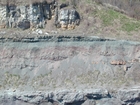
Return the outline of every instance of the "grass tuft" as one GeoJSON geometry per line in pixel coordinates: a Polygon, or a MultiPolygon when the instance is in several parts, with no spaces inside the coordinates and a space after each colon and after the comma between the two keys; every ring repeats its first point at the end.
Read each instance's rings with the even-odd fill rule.
{"type": "Polygon", "coordinates": [[[138,31],[139,28],[140,30],[140,23],[130,22],[128,22],[122,25],[122,30],[129,32],[134,31],[138,31]]]}
{"type": "Polygon", "coordinates": [[[114,20],[118,20],[118,21],[120,25],[119,27],[121,27],[119,29],[123,31],[129,32],[134,31],[138,31],[140,28],[140,21],[138,21],[132,18],[130,18],[125,15],[121,13],[111,9],[106,9],[108,10],[100,10],[98,13],[99,16],[102,22],[103,26],[103,27],[110,26],[114,24],[114,20]]]}
{"type": "Polygon", "coordinates": [[[113,10],[109,9],[110,10],[104,10],[100,12],[100,18],[102,21],[104,26],[107,26],[112,25],[114,20],[118,18],[119,18],[119,13],[113,10]]]}

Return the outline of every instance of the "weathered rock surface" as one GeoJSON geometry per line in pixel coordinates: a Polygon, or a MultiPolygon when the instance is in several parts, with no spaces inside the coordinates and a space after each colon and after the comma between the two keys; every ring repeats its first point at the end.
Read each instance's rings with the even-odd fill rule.
{"type": "Polygon", "coordinates": [[[61,27],[63,29],[74,29],[76,25],[79,25],[80,21],[80,17],[78,13],[75,9],[64,9],[60,10],[60,11],[57,17],[58,17],[57,22],[56,20],[56,25],[57,27],[61,27]]]}
{"type": "Polygon", "coordinates": [[[79,37],[61,36],[57,37],[51,36],[46,37],[21,39],[17,40],[1,38],[0,47],[0,71],[1,69],[0,78],[0,97],[1,105],[19,105],[19,103],[22,105],[87,105],[136,105],[140,104],[140,93],[139,89],[140,79],[140,43],[136,42],[121,40],[118,41],[113,39],[105,39],[94,37],[79,37]],[[116,65],[109,63],[112,61],[125,61],[123,65],[119,63],[115,64],[116,65]],[[128,68],[125,71],[124,68],[128,68]]]}
{"type": "Polygon", "coordinates": [[[26,6],[18,5],[20,6],[12,5],[8,5],[4,7],[6,8],[2,7],[7,11],[5,11],[7,15],[6,15],[5,19],[7,19],[7,27],[13,28],[17,28],[17,27],[26,29],[31,27],[32,28],[44,28],[46,23],[45,24],[46,19],[51,19],[51,10],[50,6],[53,5],[53,2],[48,4],[47,2],[37,2],[26,6]]]}
{"type": "Polygon", "coordinates": [[[74,9],[66,9],[68,10],[62,9],[60,10],[56,9],[56,7],[59,8],[59,5],[55,5],[58,4],[54,1],[56,0],[52,0],[52,2],[46,2],[48,1],[40,2],[35,2],[28,5],[20,5],[12,4],[0,5],[0,29],[5,28],[19,28],[23,29],[34,28],[44,28],[47,23],[47,19],[48,20],[52,19],[52,16],[55,15],[56,20],[54,22],[58,28],[59,24],[60,24],[62,28],[74,29],[77,24],[78,26],[80,19],[78,12],[74,9]],[[66,27],[63,26],[67,25],[66,26],[66,27]]]}
{"type": "Polygon", "coordinates": [[[1,105],[20,105],[18,104],[25,105],[139,105],[140,103],[140,98],[139,93],[140,95],[140,90],[138,89],[133,89],[117,90],[115,94],[108,91],[104,89],[100,89],[88,90],[84,89],[86,90],[72,91],[68,90],[58,91],[57,90],[52,92],[36,91],[37,92],[26,91],[22,92],[18,91],[13,92],[9,90],[10,91],[6,91],[0,92],[0,99],[1,105]]]}

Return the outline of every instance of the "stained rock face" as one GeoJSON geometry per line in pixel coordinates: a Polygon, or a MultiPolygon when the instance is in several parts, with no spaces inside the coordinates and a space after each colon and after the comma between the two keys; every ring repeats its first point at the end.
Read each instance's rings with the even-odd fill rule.
{"type": "Polygon", "coordinates": [[[60,23],[60,27],[63,29],[74,29],[76,25],[79,25],[80,19],[78,12],[74,9],[69,9],[71,10],[67,9],[61,9],[58,15],[58,21],[57,22],[59,23],[55,24],[58,26],[60,23]]]}
{"type": "Polygon", "coordinates": [[[7,15],[6,6],[0,6],[0,29],[5,28],[6,28],[7,24],[6,23],[7,20],[6,15],[7,15]]]}
{"type": "Polygon", "coordinates": [[[34,28],[44,28],[45,24],[45,20],[48,19],[52,18],[51,17],[51,15],[50,4],[47,4],[47,2],[42,2],[44,3],[34,3],[30,5],[26,6],[21,6],[11,5],[7,5],[6,7],[6,11],[7,17],[6,15],[7,21],[7,27],[13,28],[17,28],[17,27],[26,29],[31,27],[34,28]]]}
{"type": "Polygon", "coordinates": [[[74,29],[77,24],[78,26],[80,19],[78,12],[74,9],[63,9],[63,8],[60,10],[56,9],[59,8],[59,5],[55,5],[58,4],[53,0],[54,1],[47,3],[49,2],[36,2],[29,5],[17,5],[7,4],[6,6],[2,5],[0,7],[0,28],[19,28],[23,29],[34,28],[44,28],[47,23],[47,19],[48,20],[52,19],[52,16],[55,15],[56,17],[55,23],[58,28],[59,24],[61,28],[64,29],[68,28],[69,29],[74,29]]]}

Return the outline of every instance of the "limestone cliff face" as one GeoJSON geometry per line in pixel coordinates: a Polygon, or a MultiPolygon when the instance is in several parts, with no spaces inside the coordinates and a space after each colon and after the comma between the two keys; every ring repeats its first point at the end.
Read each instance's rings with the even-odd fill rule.
{"type": "Polygon", "coordinates": [[[74,29],[76,25],[79,25],[79,20],[80,18],[78,14],[75,9],[70,9],[64,10],[63,11],[62,6],[60,10],[60,5],[54,0],[51,2],[46,2],[48,1],[40,2],[39,1],[37,2],[31,3],[27,5],[22,5],[24,4],[19,5],[15,4],[11,4],[7,3],[6,5],[0,5],[0,28],[18,28],[25,29],[32,28],[30,29],[37,28],[45,28],[46,23],[47,25],[47,20],[53,19],[52,18],[53,15],[55,17],[55,21],[53,21],[56,26],[59,27],[66,29],[68,28],[70,29],[74,29]]]}
{"type": "Polygon", "coordinates": [[[0,89],[1,91],[5,90],[5,93],[1,93],[1,97],[6,97],[0,100],[6,105],[10,105],[5,103],[9,103],[13,102],[13,105],[18,105],[21,101],[25,105],[44,105],[48,104],[59,105],[63,104],[66,105],[102,105],[102,103],[107,103],[110,105],[115,105],[116,102],[118,105],[127,104],[131,104],[138,105],[135,103],[139,103],[140,98],[138,94],[140,94],[139,90],[140,76],[139,78],[140,72],[139,70],[140,66],[140,43],[136,42],[124,41],[122,40],[118,41],[111,39],[105,39],[90,37],[49,37],[48,39],[40,39],[41,42],[32,41],[35,39],[31,39],[25,42],[6,42],[3,40],[0,44],[0,71],[1,69],[0,77],[2,78],[0,81],[0,89]],[[30,93],[35,91],[42,91],[42,93],[30,93]],[[121,90],[127,86],[128,91],[121,90]],[[97,91],[91,92],[95,89],[102,89],[97,91]],[[136,90],[130,89],[131,87],[136,88],[136,90]],[[87,90],[86,92],[77,92],[80,91],[87,90]],[[63,94],[62,90],[66,90],[63,94]],[[48,91],[48,95],[44,93],[48,91]],[[42,42],[41,40],[43,40],[46,42],[42,42]],[[10,97],[10,100],[7,98],[10,97]],[[60,93],[57,91],[61,91],[60,93]],[[131,95],[134,93],[135,95],[131,95]]]}
{"type": "Polygon", "coordinates": [[[20,28],[27,29],[31,27],[32,28],[42,28],[44,27],[46,23],[45,24],[46,19],[51,19],[51,14],[52,16],[50,6],[53,6],[54,3],[53,2],[49,4],[46,2],[36,2],[38,3],[34,3],[29,5],[17,5],[7,4],[6,6],[2,6],[1,4],[0,8],[1,6],[1,10],[0,12],[2,13],[1,16],[1,22],[4,23],[0,25],[4,27],[14,28],[18,28],[18,27],[20,28]]]}

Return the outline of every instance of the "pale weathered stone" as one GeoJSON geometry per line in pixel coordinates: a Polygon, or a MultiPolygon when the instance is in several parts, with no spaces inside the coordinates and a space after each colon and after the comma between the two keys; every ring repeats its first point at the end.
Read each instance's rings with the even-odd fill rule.
{"type": "Polygon", "coordinates": [[[53,3],[51,4],[46,3],[48,2],[36,2],[38,3],[34,3],[26,6],[24,5],[19,6],[17,5],[10,5],[12,4],[8,5],[8,4],[5,6],[1,5],[0,8],[0,22],[1,28],[5,28],[5,24],[4,25],[3,27],[3,23],[6,23],[7,27],[11,28],[15,28],[20,27],[18,28],[26,29],[30,27],[30,26],[36,28],[44,28],[46,23],[46,19],[51,19],[51,12],[50,5],[53,5],[53,3]],[[31,24],[29,25],[27,25],[27,22],[25,22],[25,20],[27,21],[31,24]]]}
{"type": "Polygon", "coordinates": [[[127,63],[125,61],[119,60],[113,60],[109,63],[112,65],[125,65],[127,63]]]}
{"type": "Polygon", "coordinates": [[[36,2],[29,5],[16,5],[8,4],[5,6],[1,5],[0,8],[0,28],[7,28],[5,27],[14,28],[19,28],[23,29],[34,28],[45,28],[46,22],[47,24],[47,20],[50,20],[54,14],[57,14],[55,18],[56,18],[55,23],[57,27],[61,27],[63,29],[74,29],[77,24],[78,26],[77,22],[80,20],[79,15],[75,9],[62,9],[55,11],[55,7],[58,6],[53,0],[50,4],[50,2],[42,1],[44,2],[36,2]],[[68,24],[70,24],[69,28],[68,25],[68,24]],[[54,12],[56,13],[53,13],[54,12]]]}
{"type": "Polygon", "coordinates": [[[78,21],[81,19],[78,17],[79,15],[76,10],[72,9],[62,9],[59,11],[57,23],[55,24],[60,24],[62,29],[68,29],[66,28],[70,29],[74,29],[77,24],[78,26],[78,21]]]}

